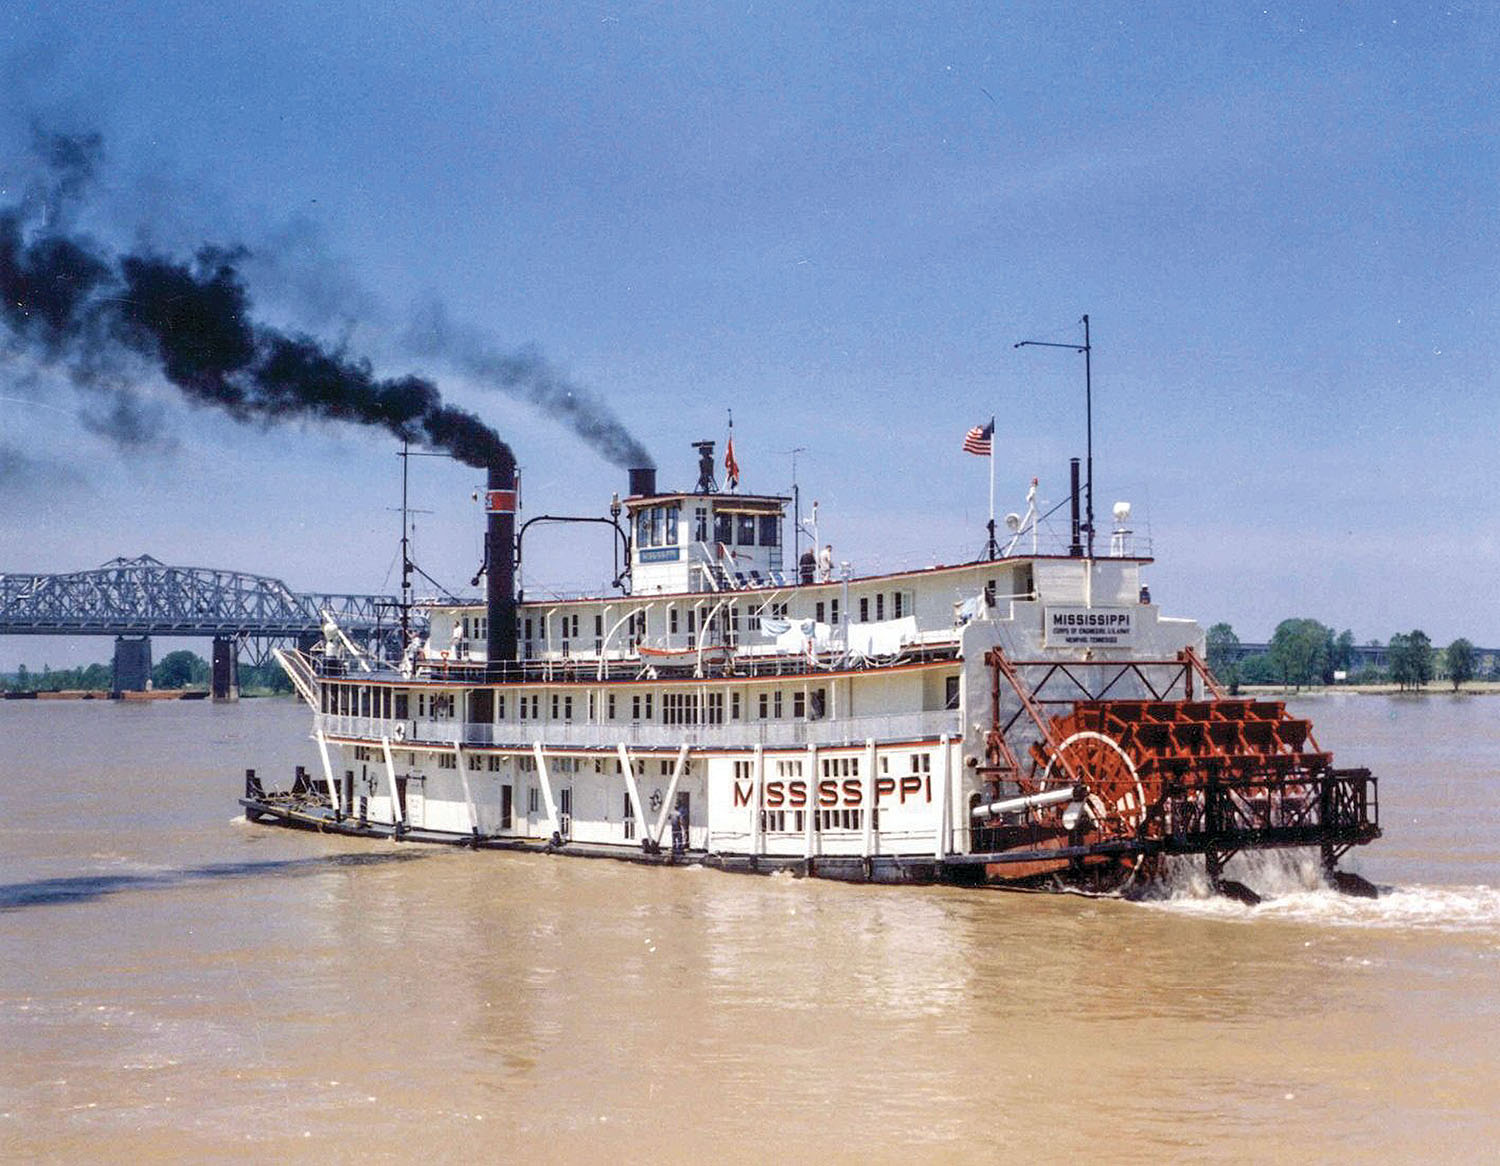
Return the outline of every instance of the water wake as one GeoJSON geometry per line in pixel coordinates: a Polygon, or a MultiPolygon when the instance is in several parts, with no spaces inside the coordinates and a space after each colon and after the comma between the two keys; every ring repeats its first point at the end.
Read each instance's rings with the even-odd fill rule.
{"type": "Polygon", "coordinates": [[[1251,908],[1215,893],[1200,859],[1172,859],[1164,875],[1131,897],[1149,908],[1199,916],[1240,920],[1273,919],[1314,923],[1327,926],[1408,929],[1457,932],[1493,932],[1500,938],[1500,888],[1484,885],[1443,885],[1381,886],[1378,899],[1363,899],[1343,894],[1328,885],[1316,853],[1308,851],[1270,851],[1237,856],[1226,866],[1225,875],[1247,885],[1263,897],[1261,905],[1251,908]]]}

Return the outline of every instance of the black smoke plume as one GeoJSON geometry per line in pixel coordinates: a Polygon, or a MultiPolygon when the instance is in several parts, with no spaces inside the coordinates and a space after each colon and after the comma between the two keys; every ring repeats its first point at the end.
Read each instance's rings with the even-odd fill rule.
{"type": "MultiPolygon", "coordinates": [[[[269,423],[292,416],[379,426],[399,438],[444,451],[472,467],[514,466],[513,454],[497,433],[469,412],[446,404],[432,381],[416,376],[378,378],[368,362],[306,336],[258,322],[240,268],[245,251],[204,246],[189,262],[148,252],[118,255],[67,227],[68,212],[97,169],[100,147],[97,135],[38,135],[34,144],[43,175],[18,205],[0,209],[0,320],[15,342],[66,368],[76,382],[119,397],[90,416],[91,428],[121,427],[116,437],[129,445],[140,428],[141,409],[119,378],[99,375],[117,353],[129,353],[146,361],[191,401],[221,409],[240,421],[269,423]]],[[[448,357],[466,372],[536,404],[563,420],[612,460],[627,466],[651,466],[651,459],[596,398],[566,382],[533,353],[506,356],[468,333],[458,338],[444,323],[440,332],[430,332],[426,351],[448,357]]]]}
{"type": "Polygon", "coordinates": [[[614,464],[626,469],[655,467],[653,458],[594,393],[569,381],[534,351],[504,352],[477,331],[451,322],[442,303],[430,302],[417,312],[409,330],[408,345],[420,355],[443,359],[479,383],[494,386],[533,405],[569,427],[614,464]]]}

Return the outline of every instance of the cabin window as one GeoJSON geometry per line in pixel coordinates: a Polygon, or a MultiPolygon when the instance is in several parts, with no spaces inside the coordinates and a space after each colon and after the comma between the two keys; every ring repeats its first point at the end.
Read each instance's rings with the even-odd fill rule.
{"type": "Polygon", "coordinates": [[[741,694],[737,691],[730,694],[730,713],[731,719],[736,721],[741,719],[741,694]]]}
{"type": "Polygon", "coordinates": [[[616,719],[616,694],[611,692],[606,695],[606,717],[611,721],[616,719]]]}
{"type": "Polygon", "coordinates": [[[922,774],[931,773],[931,755],[927,753],[912,753],[910,757],[912,773],[922,774]]]}
{"type": "Polygon", "coordinates": [[[491,754],[486,759],[486,766],[489,772],[500,772],[502,769],[502,758],[498,755],[491,754]]]}
{"type": "Polygon", "coordinates": [[[596,654],[602,651],[603,643],[603,616],[597,613],[594,617],[594,650],[596,654]]]}
{"type": "Polygon", "coordinates": [[[627,841],[636,838],[636,824],[634,811],[628,790],[623,795],[622,819],[624,824],[624,836],[627,841]]]}
{"type": "Polygon", "coordinates": [[[909,591],[897,591],[892,593],[893,618],[901,618],[905,616],[915,616],[915,610],[914,593],[909,591]]]}
{"type": "Polygon", "coordinates": [[[809,715],[811,719],[822,719],[826,714],[826,689],[818,688],[811,691],[809,695],[809,715]]]}
{"type": "Polygon", "coordinates": [[[945,677],[945,709],[952,710],[958,709],[960,705],[960,677],[956,675],[945,677]]]}
{"type": "Polygon", "coordinates": [[[814,618],[817,623],[822,623],[826,622],[825,618],[826,612],[825,603],[819,600],[815,605],[815,613],[814,618]]]}
{"type": "Polygon", "coordinates": [[[506,700],[504,692],[499,692],[496,697],[496,721],[504,721],[506,718],[506,700]]]}
{"type": "Polygon", "coordinates": [[[444,753],[439,755],[438,760],[438,767],[442,769],[457,769],[457,758],[455,754],[444,753]]]}
{"type": "Polygon", "coordinates": [[[676,505],[665,508],[665,527],[664,532],[666,544],[674,546],[678,543],[679,538],[678,531],[680,516],[680,508],[676,505]]]}
{"type": "Polygon", "coordinates": [[[518,698],[518,713],[519,719],[524,721],[528,719],[527,698],[523,695],[518,698]]]}
{"type": "Polygon", "coordinates": [[[672,607],[668,609],[668,631],[670,635],[676,635],[678,632],[678,611],[676,607],[672,607]]]}
{"type": "Polygon", "coordinates": [[[708,537],[708,508],[699,506],[694,509],[694,540],[698,542],[706,542],[708,537]]]}
{"type": "Polygon", "coordinates": [[[573,719],[573,697],[570,695],[565,695],[563,702],[563,716],[565,720],[570,721],[573,719]]]}
{"type": "Polygon", "coordinates": [[[830,624],[835,625],[839,624],[840,620],[840,600],[836,598],[831,601],[830,624]]]}
{"type": "Polygon", "coordinates": [[[741,546],[755,546],[756,527],[755,515],[738,515],[736,538],[737,544],[741,546]]]}
{"type": "Polygon", "coordinates": [[[859,622],[869,622],[870,618],[869,607],[869,597],[861,597],[859,601],[859,622]]]}
{"type": "Polygon", "coordinates": [[[488,630],[488,621],[486,617],[475,616],[473,620],[473,638],[479,641],[483,641],[487,640],[488,630]]]}
{"type": "Polygon", "coordinates": [[[799,690],[793,693],[793,717],[800,720],[806,716],[806,695],[803,691],[799,690]]]}
{"type": "Polygon", "coordinates": [[[397,692],[394,697],[394,715],[395,719],[408,719],[409,715],[409,694],[406,692],[397,692]]]}
{"type": "Polygon", "coordinates": [[[551,719],[555,721],[559,719],[560,703],[560,695],[554,692],[551,697],[551,719]]]}
{"type": "Polygon", "coordinates": [[[733,516],[727,513],[714,513],[714,541],[726,545],[733,541],[733,516]]]}
{"type": "Polygon", "coordinates": [[[774,547],[780,545],[780,528],[779,515],[762,515],[759,520],[759,541],[761,546],[774,547]]]}
{"type": "Polygon", "coordinates": [[[533,786],[528,788],[528,814],[535,814],[538,812],[539,792],[537,788],[533,786]]]}
{"type": "Polygon", "coordinates": [[[885,598],[884,593],[877,593],[875,597],[875,617],[876,621],[882,621],[885,617],[885,598]]]}
{"type": "Polygon", "coordinates": [[[783,705],[782,692],[778,689],[773,692],[773,699],[772,703],[774,719],[780,719],[783,715],[783,705]]]}
{"type": "Polygon", "coordinates": [[[724,723],[724,694],[720,692],[711,692],[706,695],[705,723],[717,725],[724,723]]]}
{"type": "Polygon", "coordinates": [[[769,694],[765,692],[761,692],[758,699],[759,719],[767,719],[769,714],[769,694]]]}

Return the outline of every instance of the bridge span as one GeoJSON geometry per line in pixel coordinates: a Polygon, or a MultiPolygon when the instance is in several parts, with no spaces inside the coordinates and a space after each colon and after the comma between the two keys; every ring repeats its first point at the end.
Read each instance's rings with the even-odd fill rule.
{"type": "Polygon", "coordinates": [[[134,558],[116,558],[95,569],[61,574],[0,573],[0,635],[115,636],[115,690],[144,689],[151,670],[150,637],[171,636],[213,639],[214,696],[229,696],[235,687],[234,667],[242,650],[257,664],[266,661],[272,648],[289,642],[307,645],[321,637],[325,618],[332,618],[350,639],[399,651],[400,602],[392,595],[295,592],[279,579],[238,571],[166,565],[147,554],[134,558]]]}

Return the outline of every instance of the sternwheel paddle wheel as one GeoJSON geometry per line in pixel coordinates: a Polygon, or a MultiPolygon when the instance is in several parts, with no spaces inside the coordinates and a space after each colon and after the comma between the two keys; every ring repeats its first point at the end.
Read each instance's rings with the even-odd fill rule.
{"type": "Polygon", "coordinates": [[[1203,855],[1207,875],[1219,891],[1248,902],[1258,901],[1252,890],[1223,876],[1224,863],[1241,850],[1315,846],[1334,886],[1354,894],[1374,893],[1368,883],[1335,869],[1346,850],[1379,837],[1377,783],[1366,769],[1334,769],[1331,755],[1319,748],[1308,721],[1289,714],[1283,701],[1230,699],[1190,649],[1171,661],[1012,661],[998,648],[986,657],[993,676],[993,722],[986,737],[984,772],[990,796],[973,807],[973,843],[990,881],[1070,886],[1091,891],[1111,891],[1156,876],[1168,855],[1203,855]]]}

